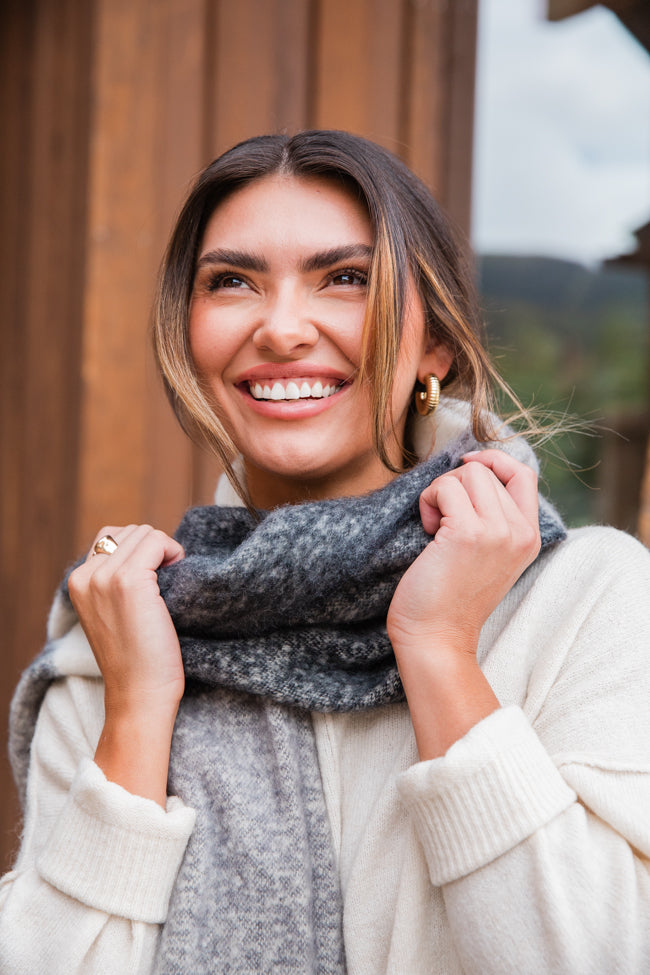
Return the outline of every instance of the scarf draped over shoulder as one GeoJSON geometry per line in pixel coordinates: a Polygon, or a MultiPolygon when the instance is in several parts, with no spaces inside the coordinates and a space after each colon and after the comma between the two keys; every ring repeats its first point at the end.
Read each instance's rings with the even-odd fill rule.
{"type": "MultiPolygon", "coordinates": [[[[157,974],[257,973],[339,975],[345,971],[339,890],[310,716],[310,711],[355,711],[403,700],[404,696],[385,625],[387,611],[399,579],[431,539],[422,528],[418,508],[419,495],[435,477],[459,465],[463,454],[479,447],[467,431],[445,449],[370,495],[281,507],[254,519],[243,507],[201,507],[188,510],[176,534],[187,555],[182,561],[159,571],[159,587],[179,634],[187,685],[174,730],[168,788],[196,810],[197,821],[175,884],[156,959],[157,974]]],[[[31,739],[40,703],[50,682],[66,675],[57,669],[56,640],[51,642],[23,676],[12,707],[11,755],[17,780],[24,793],[31,739]]],[[[540,528],[543,549],[565,537],[562,522],[549,503],[540,498],[540,528]]],[[[64,582],[60,597],[72,623],[72,612],[64,582]]]]}

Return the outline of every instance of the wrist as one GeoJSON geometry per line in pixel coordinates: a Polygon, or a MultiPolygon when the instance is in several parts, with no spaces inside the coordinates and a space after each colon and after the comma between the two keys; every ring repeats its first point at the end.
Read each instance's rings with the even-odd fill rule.
{"type": "Polygon", "coordinates": [[[117,684],[105,682],[104,691],[104,703],[106,716],[124,723],[136,723],[140,720],[147,720],[157,723],[174,722],[183,695],[184,687],[179,685],[167,688],[152,688],[144,686],[121,686],[117,684]]]}
{"type": "Polygon", "coordinates": [[[130,735],[137,741],[156,740],[163,738],[171,739],[178,708],[157,706],[149,707],[141,706],[116,706],[106,700],[105,705],[104,728],[110,730],[113,734],[126,738],[130,735]]]}
{"type": "Polygon", "coordinates": [[[437,639],[434,635],[427,646],[406,641],[396,651],[396,658],[412,721],[419,755],[421,761],[440,757],[476,724],[499,707],[499,702],[476,659],[476,639],[468,637],[464,642],[455,633],[451,639],[437,639]]]}
{"type": "Polygon", "coordinates": [[[165,809],[166,803],[168,770],[172,736],[177,709],[159,706],[150,708],[117,706],[109,700],[106,704],[105,721],[95,754],[95,761],[108,780],[114,782],[133,794],[152,799],[165,809]]]}
{"type": "Polygon", "coordinates": [[[433,664],[437,658],[442,662],[448,655],[475,659],[481,630],[471,624],[458,625],[446,623],[419,627],[412,624],[408,626],[388,626],[387,631],[397,660],[424,657],[433,664]]]}

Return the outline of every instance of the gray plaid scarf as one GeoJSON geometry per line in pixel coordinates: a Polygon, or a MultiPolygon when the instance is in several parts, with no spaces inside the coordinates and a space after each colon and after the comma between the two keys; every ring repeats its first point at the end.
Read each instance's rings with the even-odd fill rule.
{"type": "MultiPolygon", "coordinates": [[[[311,721],[310,711],[353,711],[403,700],[404,696],[385,626],[387,609],[401,576],[430,540],[422,528],[418,512],[418,495],[435,477],[459,464],[462,454],[478,446],[468,435],[371,495],[277,508],[256,522],[244,508],[203,507],[189,510],[176,533],[186,552],[185,560],[159,571],[159,585],[180,637],[187,682],[173,737],[168,790],[197,810],[197,821],[176,881],[154,968],[159,975],[271,975],[340,975],[345,969],[341,930],[341,903],[311,721]]],[[[24,675],[13,704],[11,751],[17,782],[24,788],[33,726],[45,689],[58,674],[49,645],[24,675]]],[[[550,505],[541,498],[540,521],[543,548],[565,537],[562,523],[550,505]]]]}

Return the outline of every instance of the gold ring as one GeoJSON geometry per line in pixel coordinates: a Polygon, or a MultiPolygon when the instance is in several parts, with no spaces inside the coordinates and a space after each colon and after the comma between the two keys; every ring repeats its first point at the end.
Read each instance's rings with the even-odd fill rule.
{"type": "Polygon", "coordinates": [[[118,544],[111,535],[103,535],[95,544],[93,550],[93,554],[103,554],[110,555],[114,553],[118,547],[118,544]]]}

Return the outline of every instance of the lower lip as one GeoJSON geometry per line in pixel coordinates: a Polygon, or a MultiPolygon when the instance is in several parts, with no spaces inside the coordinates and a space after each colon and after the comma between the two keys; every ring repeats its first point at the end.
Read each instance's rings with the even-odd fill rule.
{"type": "Polygon", "coordinates": [[[249,407],[255,412],[263,416],[286,420],[307,418],[318,415],[336,404],[346,393],[351,387],[347,384],[330,396],[316,399],[309,398],[293,400],[258,400],[253,397],[247,387],[238,387],[239,391],[249,407]]]}

